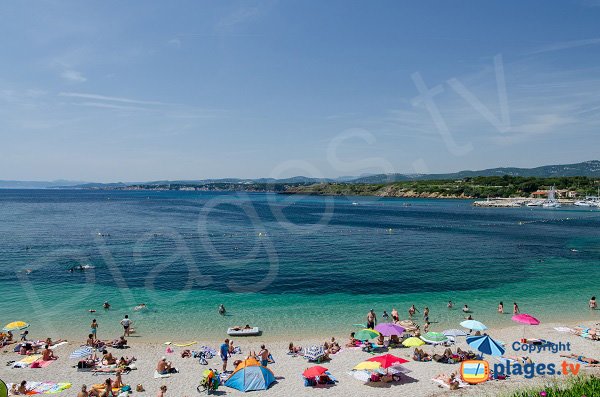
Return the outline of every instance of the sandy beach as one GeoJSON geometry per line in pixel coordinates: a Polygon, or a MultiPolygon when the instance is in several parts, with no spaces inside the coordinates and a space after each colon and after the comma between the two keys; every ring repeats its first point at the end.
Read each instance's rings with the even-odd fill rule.
{"type": "MultiPolygon", "coordinates": [[[[448,374],[459,371],[460,364],[444,364],[433,362],[414,362],[411,357],[413,348],[392,348],[388,352],[411,361],[404,365],[412,372],[403,376],[402,382],[390,384],[364,384],[347,374],[356,364],[374,356],[359,349],[347,348],[332,356],[332,360],[324,364],[339,381],[336,385],[325,388],[309,388],[304,386],[301,376],[302,371],[311,365],[304,358],[287,355],[288,341],[270,339],[266,336],[234,339],[235,345],[240,347],[243,353],[232,356],[228,369],[232,369],[232,361],[242,359],[251,351],[258,351],[263,342],[271,352],[276,362],[270,366],[278,381],[266,391],[252,392],[258,395],[281,395],[380,396],[396,396],[400,394],[414,396],[462,395],[469,396],[494,396],[521,386],[528,386],[550,379],[544,376],[526,380],[523,376],[512,376],[507,380],[487,382],[481,385],[470,386],[458,391],[451,391],[440,386],[430,379],[441,373],[448,374]]],[[[123,376],[124,382],[134,387],[141,383],[147,391],[139,393],[134,391],[132,395],[155,396],[160,385],[168,385],[167,396],[190,397],[198,394],[196,388],[201,378],[201,371],[207,368],[221,368],[221,360],[217,357],[210,359],[207,366],[200,365],[197,359],[180,357],[184,349],[196,349],[203,345],[218,349],[221,340],[206,340],[198,335],[196,344],[189,347],[173,347],[174,353],[166,353],[167,346],[162,343],[144,341],[144,337],[129,337],[130,348],[125,350],[108,349],[117,357],[123,355],[137,357],[137,369],[123,376]],[[180,372],[163,379],[153,379],[154,369],[161,356],[166,356],[180,372]]],[[[34,381],[71,382],[73,387],[60,395],[75,396],[83,384],[90,385],[103,382],[108,376],[76,371],[76,361],[68,358],[70,353],[85,342],[72,340],[68,344],[56,348],[55,353],[60,358],[47,367],[38,369],[26,368],[16,369],[9,366],[0,366],[0,378],[7,382],[34,381]]],[[[544,324],[526,329],[527,336],[545,339],[557,343],[570,343],[572,353],[598,359],[600,355],[600,343],[571,334],[558,332],[554,327],[579,325],[566,323],[544,324]]],[[[511,344],[523,337],[523,326],[514,326],[490,330],[490,335],[506,344],[506,355],[530,356],[535,363],[561,363],[563,358],[548,351],[538,353],[514,352],[511,344]]],[[[293,341],[298,347],[320,344],[334,336],[344,345],[348,335],[339,334],[293,341]]],[[[22,357],[4,347],[0,356],[3,362],[18,360],[22,357]]],[[[219,388],[219,394],[241,395],[239,391],[223,386],[219,388]]],[[[600,373],[600,368],[581,366],[581,373],[600,373]]],[[[457,345],[465,350],[469,348],[464,338],[459,338],[457,345]]],[[[423,349],[429,353],[434,352],[434,346],[426,345],[423,349]]],[[[173,343],[186,342],[173,335],[173,343]]],[[[492,365],[497,362],[494,358],[487,357],[492,365]]],[[[442,347],[435,347],[436,352],[444,351],[442,347]]],[[[32,332],[32,338],[43,337],[32,332]]],[[[594,325],[589,322],[583,325],[594,325]]]]}

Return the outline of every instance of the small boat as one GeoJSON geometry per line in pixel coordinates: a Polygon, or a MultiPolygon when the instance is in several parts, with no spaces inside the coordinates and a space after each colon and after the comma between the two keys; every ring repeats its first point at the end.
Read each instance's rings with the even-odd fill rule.
{"type": "Polygon", "coordinates": [[[580,201],[576,201],[574,204],[575,206],[584,207],[590,207],[594,206],[594,203],[590,201],[584,200],[580,201]]]}
{"type": "Polygon", "coordinates": [[[543,200],[535,200],[537,201],[533,201],[526,204],[526,206],[530,207],[534,207],[541,206],[545,203],[544,202],[543,200]]]}
{"type": "Polygon", "coordinates": [[[232,327],[227,329],[227,334],[231,336],[255,336],[260,334],[260,330],[258,327],[242,328],[236,327],[232,327]]]}

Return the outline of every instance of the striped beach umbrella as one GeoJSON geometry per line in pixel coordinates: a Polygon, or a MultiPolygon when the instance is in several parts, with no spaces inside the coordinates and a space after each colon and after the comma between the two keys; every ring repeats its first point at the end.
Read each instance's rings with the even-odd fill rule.
{"type": "Polygon", "coordinates": [[[314,346],[309,347],[304,353],[304,357],[310,361],[316,361],[320,358],[324,356],[325,354],[324,350],[322,346],[312,345],[314,346]]]}
{"type": "Polygon", "coordinates": [[[69,358],[72,359],[78,359],[90,357],[94,352],[94,350],[90,347],[86,346],[76,350],[72,353],[70,354],[69,358]]]}
{"type": "Polygon", "coordinates": [[[427,332],[427,333],[421,336],[420,338],[427,343],[432,344],[439,344],[448,341],[448,337],[441,333],[437,332],[427,332]]]}
{"type": "Polygon", "coordinates": [[[501,356],[505,353],[505,349],[501,345],[501,344],[493,339],[487,335],[481,336],[471,336],[466,338],[467,343],[472,347],[478,350],[482,353],[494,356],[501,356]]]}

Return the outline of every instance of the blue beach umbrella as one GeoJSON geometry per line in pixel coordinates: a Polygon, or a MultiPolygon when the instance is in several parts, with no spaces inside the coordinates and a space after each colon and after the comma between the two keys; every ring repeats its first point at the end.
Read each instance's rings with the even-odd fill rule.
{"type": "Polygon", "coordinates": [[[225,386],[233,388],[244,392],[258,390],[267,390],[271,384],[275,382],[275,377],[271,370],[265,367],[258,365],[251,365],[235,370],[225,383],[225,386]]]}
{"type": "Polygon", "coordinates": [[[94,351],[91,347],[86,346],[76,350],[72,353],[70,354],[69,358],[72,359],[77,359],[84,358],[88,357],[92,355],[94,351]]]}
{"type": "Polygon", "coordinates": [[[465,328],[476,331],[483,331],[489,328],[482,323],[478,321],[474,320],[466,320],[462,322],[461,321],[460,325],[465,328]]]}
{"type": "Polygon", "coordinates": [[[471,336],[466,338],[467,343],[472,347],[478,350],[482,353],[494,356],[501,356],[505,353],[505,349],[496,341],[487,335],[481,336],[471,336]]]}

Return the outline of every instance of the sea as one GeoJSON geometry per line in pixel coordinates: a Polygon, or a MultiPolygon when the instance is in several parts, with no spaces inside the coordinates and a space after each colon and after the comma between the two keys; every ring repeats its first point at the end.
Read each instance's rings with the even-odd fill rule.
{"type": "Polygon", "coordinates": [[[127,313],[134,322],[136,335],[152,341],[218,339],[226,336],[227,327],[247,324],[260,327],[265,339],[322,338],[329,335],[344,336],[364,324],[367,312],[373,308],[380,320],[395,307],[404,319],[411,304],[418,308],[415,320],[423,325],[422,310],[428,306],[432,331],[458,327],[465,315],[460,308],[468,304],[474,318],[491,328],[513,325],[510,314],[500,315],[496,309],[501,300],[509,314],[514,302],[541,321],[575,325],[581,321],[600,320],[600,311],[590,311],[586,304],[592,295],[600,296],[600,210],[565,206],[559,209],[531,208],[476,208],[470,200],[308,196],[234,192],[46,190],[0,190],[0,322],[27,321],[32,335],[86,339],[92,318],[98,319],[100,339],[119,336],[119,322],[127,313]],[[226,316],[218,315],[218,305],[226,305],[226,316]],[[105,300],[111,304],[109,311],[101,308],[105,300]],[[143,303],[146,309],[133,309],[143,303]]]}

